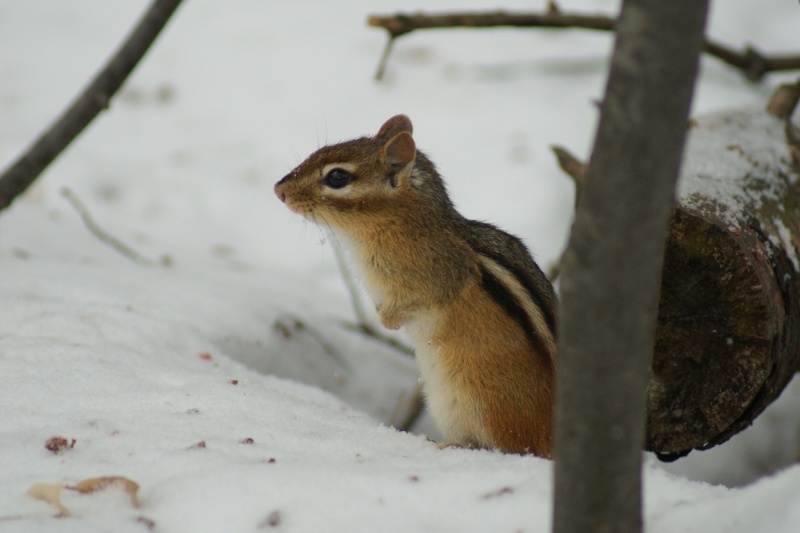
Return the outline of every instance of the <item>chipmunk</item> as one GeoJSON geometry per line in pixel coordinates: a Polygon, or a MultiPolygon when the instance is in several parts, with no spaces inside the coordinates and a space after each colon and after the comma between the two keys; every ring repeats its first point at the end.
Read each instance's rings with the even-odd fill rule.
{"type": "Polygon", "coordinates": [[[386,120],[375,137],[365,137],[318,149],[275,185],[275,194],[289,209],[329,229],[350,251],[361,270],[366,287],[375,302],[381,323],[390,330],[404,326],[413,342],[427,406],[446,440],[456,445],[497,449],[506,452],[551,457],[556,341],[555,342],[555,291],[520,240],[489,224],[464,218],[453,206],[444,183],[430,159],[416,149],[411,122],[404,114],[386,120]]]}

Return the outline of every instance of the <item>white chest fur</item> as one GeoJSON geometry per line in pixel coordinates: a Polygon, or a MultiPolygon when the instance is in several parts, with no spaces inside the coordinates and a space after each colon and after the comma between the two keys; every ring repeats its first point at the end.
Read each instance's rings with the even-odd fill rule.
{"type": "Polygon", "coordinates": [[[446,369],[441,361],[442,351],[447,349],[436,342],[436,333],[438,318],[432,313],[421,313],[406,323],[406,330],[414,342],[415,351],[428,408],[442,433],[446,441],[467,445],[474,444],[486,446],[491,444],[481,421],[483,416],[481,406],[476,404],[474,400],[465,395],[457,376],[449,375],[450,370],[446,369]]]}
{"type": "MultiPolygon", "coordinates": [[[[463,382],[442,364],[441,358],[444,350],[449,348],[436,341],[436,334],[441,318],[436,311],[429,309],[416,309],[407,319],[404,326],[413,342],[418,366],[428,409],[442,433],[445,441],[468,445],[473,444],[488,447],[492,444],[484,429],[482,407],[476,403],[475,399],[465,394],[463,382]]],[[[355,242],[339,232],[335,232],[336,237],[349,251],[355,267],[374,303],[378,305],[383,305],[387,297],[385,289],[365,264],[363,252],[355,242]]],[[[467,354],[448,354],[451,356],[462,357],[467,354]]]]}

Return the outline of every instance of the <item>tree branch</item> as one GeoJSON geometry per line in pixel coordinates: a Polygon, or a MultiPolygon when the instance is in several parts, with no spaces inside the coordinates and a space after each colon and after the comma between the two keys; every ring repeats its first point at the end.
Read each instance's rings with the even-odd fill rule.
{"type": "Polygon", "coordinates": [[[182,0],[154,0],[150,7],[128,38],[89,85],[53,125],[36,140],[34,144],[3,172],[0,178],[0,211],[9,206],[17,196],[24,192],[43,171],[85,128],[102,110],[107,109],[112,98],[155,40],[182,0]]]}
{"type": "Polygon", "coordinates": [[[556,408],[554,492],[554,531],[558,533],[615,531],[634,532],[642,530],[641,453],[645,440],[645,409],[654,343],[665,238],[687,125],[708,2],[689,0],[664,2],[625,0],[618,20],[614,52],[593,151],[587,170],[570,242],[563,261],[559,321],[556,408]]]}
{"type": "Polygon", "coordinates": [[[580,160],[567,149],[560,146],[552,146],[551,149],[556,157],[560,167],[567,175],[573,179],[576,189],[575,202],[576,206],[585,181],[586,169],[586,164],[580,160]]]}
{"type": "Polygon", "coordinates": [[[511,13],[500,11],[480,13],[468,12],[427,15],[422,13],[386,15],[373,15],[368,18],[368,25],[385,29],[393,39],[417,30],[464,27],[475,28],[502,27],[576,28],[609,31],[613,30],[615,22],[614,18],[603,15],[565,14],[552,7],[543,13],[511,13]]]}
{"type": "MultiPolygon", "coordinates": [[[[586,169],[586,164],[564,147],[555,145],[550,147],[556,157],[560,168],[572,179],[575,186],[575,205],[577,207],[585,181],[586,169]]],[[[562,255],[548,267],[547,276],[551,283],[554,283],[561,273],[561,265],[564,251],[562,255]]]]}
{"type": "Polygon", "coordinates": [[[303,320],[293,315],[286,315],[286,316],[276,319],[274,323],[274,328],[282,334],[284,338],[291,338],[295,332],[304,332],[310,336],[323,350],[332,359],[348,374],[352,373],[352,367],[333,344],[325,338],[323,334],[315,328],[311,326],[303,320]]]}
{"type": "Polygon", "coordinates": [[[69,188],[63,188],[61,192],[65,198],[79,214],[84,224],[90,232],[102,242],[110,246],[124,256],[136,263],[151,266],[157,264],[157,262],[143,256],[101,228],[94,220],[86,207],[74,193],[69,188]]]}
{"type": "Polygon", "coordinates": [[[413,348],[390,336],[383,333],[371,324],[363,305],[354,278],[348,266],[342,250],[338,243],[334,241],[333,247],[336,260],[340,273],[350,297],[352,306],[357,319],[355,323],[344,320],[339,323],[342,327],[349,330],[361,333],[406,355],[413,356],[414,352],[413,348]]]}
{"type": "MultiPolygon", "coordinates": [[[[486,28],[501,27],[562,29],[567,28],[575,28],[600,31],[614,31],[616,23],[615,18],[602,14],[573,14],[561,12],[552,2],[547,11],[540,13],[510,13],[501,11],[478,13],[474,12],[427,14],[420,13],[410,14],[399,13],[394,15],[371,15],[368,19],[368,25],[385,29],[390,37],[375,78],[381,79],[392,43],[395,39],[418,30],[453,28],[486,28]]],[[[758,81],[771,72],[800,69],[800,55],[766,56],[751,46],[742,51],[737,51],[707,37],[702,45],[704,52],[741,71],[750,81],[758,81]]]]}
{"type": "Polygon", "coordinates": [[[406,394],[402,393],[399,398],[395,408],[389,420],[389,425],[400,431],[408,432],[412,431],[414,427],[424,412],[425,403],[424,401],[421,384],[417,383],[410,392],[410,396],[406,400],[406,394]]]}
{"type": "Polygon", "coordinates": [[[800,79],[794,83],[790,84],[782,84],[773,92],[767,105],[767,112],[777,118],[784,120],[790,119],[795,110],[800,99],[800,79]]]}

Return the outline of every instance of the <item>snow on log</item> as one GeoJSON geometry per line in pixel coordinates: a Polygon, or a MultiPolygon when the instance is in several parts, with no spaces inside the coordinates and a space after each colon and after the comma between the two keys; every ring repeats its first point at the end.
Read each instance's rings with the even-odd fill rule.
{"type": "Polygon", "coordinates": [[[666,461],[699,449],[714,447],[748,426],[781,392],[800,366],[800,159],[795,126],[760,109],[721,113],[697,120],[689,132],[678,192],[678,205],[672,217],[664,264],[655,351],[648,401],[647,449],[655,452],[666,461]]]}

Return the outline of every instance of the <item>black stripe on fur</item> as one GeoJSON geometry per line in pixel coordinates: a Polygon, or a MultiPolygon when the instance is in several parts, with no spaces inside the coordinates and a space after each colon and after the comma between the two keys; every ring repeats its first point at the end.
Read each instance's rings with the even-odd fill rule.
{"type": "Polygon", "coordinates": [[[525,334],[535,351],[543,354],[548,352],[542,338],[536,331],[523,307],[501,281],[485,267],[481,264],[481,284],[483,289],[489,294],[493,301],[499,305],[504,311],[507,314],[514,319],[525,334]]]}

